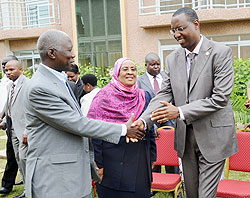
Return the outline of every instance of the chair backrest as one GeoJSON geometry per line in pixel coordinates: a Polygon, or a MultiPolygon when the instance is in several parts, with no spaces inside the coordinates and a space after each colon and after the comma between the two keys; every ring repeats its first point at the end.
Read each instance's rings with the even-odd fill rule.
{"type": "Polygon", "coordinates": [[[239,149],[239,152],[229,158],[229,170],[242,171],[246,172],[250,172],[250,132],[237,132],[237,137],[239,149]]]}
{"type": "Polygon", "coordinates": [[[178,166],[179,164],[177,153],[174,149],[174,132],[173,128],[172,130],[159,129],[159,137],[160,138],[156,139],[157,153],[157,158],[156,165],[163,165],[174,166],[178,166]]]}

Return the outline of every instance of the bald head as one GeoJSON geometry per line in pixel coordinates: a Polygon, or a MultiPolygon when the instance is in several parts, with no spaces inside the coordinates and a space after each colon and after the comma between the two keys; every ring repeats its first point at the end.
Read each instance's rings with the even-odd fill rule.
{"type": "Polygon", "coordinates": [[[159,57],[156,53],[150,52],[152,53],[148,53],[145,58],[146,65],[149,61],[150,62],[153,60],[157,61],[161,59],[159,57]]]}
{"type": "Polygon", "coordinates": [[[61,49],[61,45],[62,41],[66,40],[70,40],[69,36],[64,32],[63,31],[55,30],[49,30],[40,35],[40,36],[37,42],[37,48],[39,52],[42,61],[43,61],[48,58],[48,52],[51,48],[52,50],[55,49],[59,50],[61,49]]]}
{"type": "Polygon", "coordinates": [[[5,71],[7,76],[10,80],[15,81],[22,73],[22,67],[20,63],[18,62],[20,61],[15,60],[11,60],[7,62],[5,66],[5,71]]]}

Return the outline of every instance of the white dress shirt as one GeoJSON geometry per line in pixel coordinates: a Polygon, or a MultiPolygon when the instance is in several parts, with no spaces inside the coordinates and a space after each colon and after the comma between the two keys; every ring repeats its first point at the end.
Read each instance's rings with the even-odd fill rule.
{"type": "MultiPolygon", "coordinates": [[[[162,81],[163,83],[163,78],[161,74],[159,73],[160,74],[156,75],[156,79],[159,85],[160,90],[161,89],[162,81]]],[[[146,71],[146,75],[147,75],[150,81],[152,87],[154,90],[154,76],[150,74],[146,71]]]]}

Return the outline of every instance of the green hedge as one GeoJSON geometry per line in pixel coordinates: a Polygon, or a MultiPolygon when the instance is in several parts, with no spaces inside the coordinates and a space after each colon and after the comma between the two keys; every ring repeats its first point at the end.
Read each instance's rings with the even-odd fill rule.
{"type": "MultiPolygon", "coordinates": [[[[250,122],[250,110],[246,109],[244,105],[245,102],[246,104],[247,98],[247,83],[250,79],[250,57],[249,59],[237,58],[239,59],[235,59],[233,64],[235,77],[234,78],[234,88],[231,95],[231,100],[235,116],[236,123],[238,123],[245,124],[250,122]]],[[[243,126],[238,126],[241,127],[243,126]]]]}
{"type": "MultiPolygon", "coordinates": [[[[237,123],[245,124],[250,122],[250,110],[247,110],[244,106],[244,104],[247,100],[247,91],[246,93],[247,83],[249,79],[250,81],[250,58],[245,60],[246,59],[239,58],[234,60],[233,64],[235,76],[234,88],[231,95],[231,100],[233,108],[235,115],[235,119],[237,123]]],[[[103,87],[109,82],[110,82],[112,76],[111,76],[113,68],[113,66],[104,67],[100,67],[91,65],[84,65],[79,66],[80,73],[80,77],[84,75],[84,74],[91,73],[95,75],[97,77],[98,81],[98,87],[102,88],[103,87]]],[[[138,69],[138,75],[140,75],[145,72],[145,66],[136,64],[138,69]]],[[[25,75],[30,78],[33,74],[33,69],[29,69],[24,71],[24,75],[25,75]]],[[[2,77],[2,73],[0,71],[0,78],[2,77]]]]}

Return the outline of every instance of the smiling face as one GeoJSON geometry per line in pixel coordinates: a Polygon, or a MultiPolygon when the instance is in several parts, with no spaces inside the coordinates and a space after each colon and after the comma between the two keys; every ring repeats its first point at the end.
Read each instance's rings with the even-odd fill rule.
{"type": "Polygon", "coordinates": [[[189,17],[184,14],[186,13],[182,13],[173,17],[171,21],[171,29],[174,29],[182,27],[183,29],[183,31],[176,31],[174,35],[174,37],[177,41],[183,48],[187,48],[189,51],[193,51],[197,44],[199,43],[200,39],[199,21],[198,20],[190,21],[189,17]]]}
{"type": "Polygon", "coordinates": [[[67,74],[68,80],[71,81],[76,82],[78,79],[79,74],[75,74],[74,72],[70,71],[66,72],[67,74]]]}
{"type": "Polygon", "coordinates": [[[134,63],[130,61],[124,61],[120,69],[119,76],[118,78],[122,84],[128,87],[132,87],[136,82],[137,73],[137,69],[134,63]]]}

